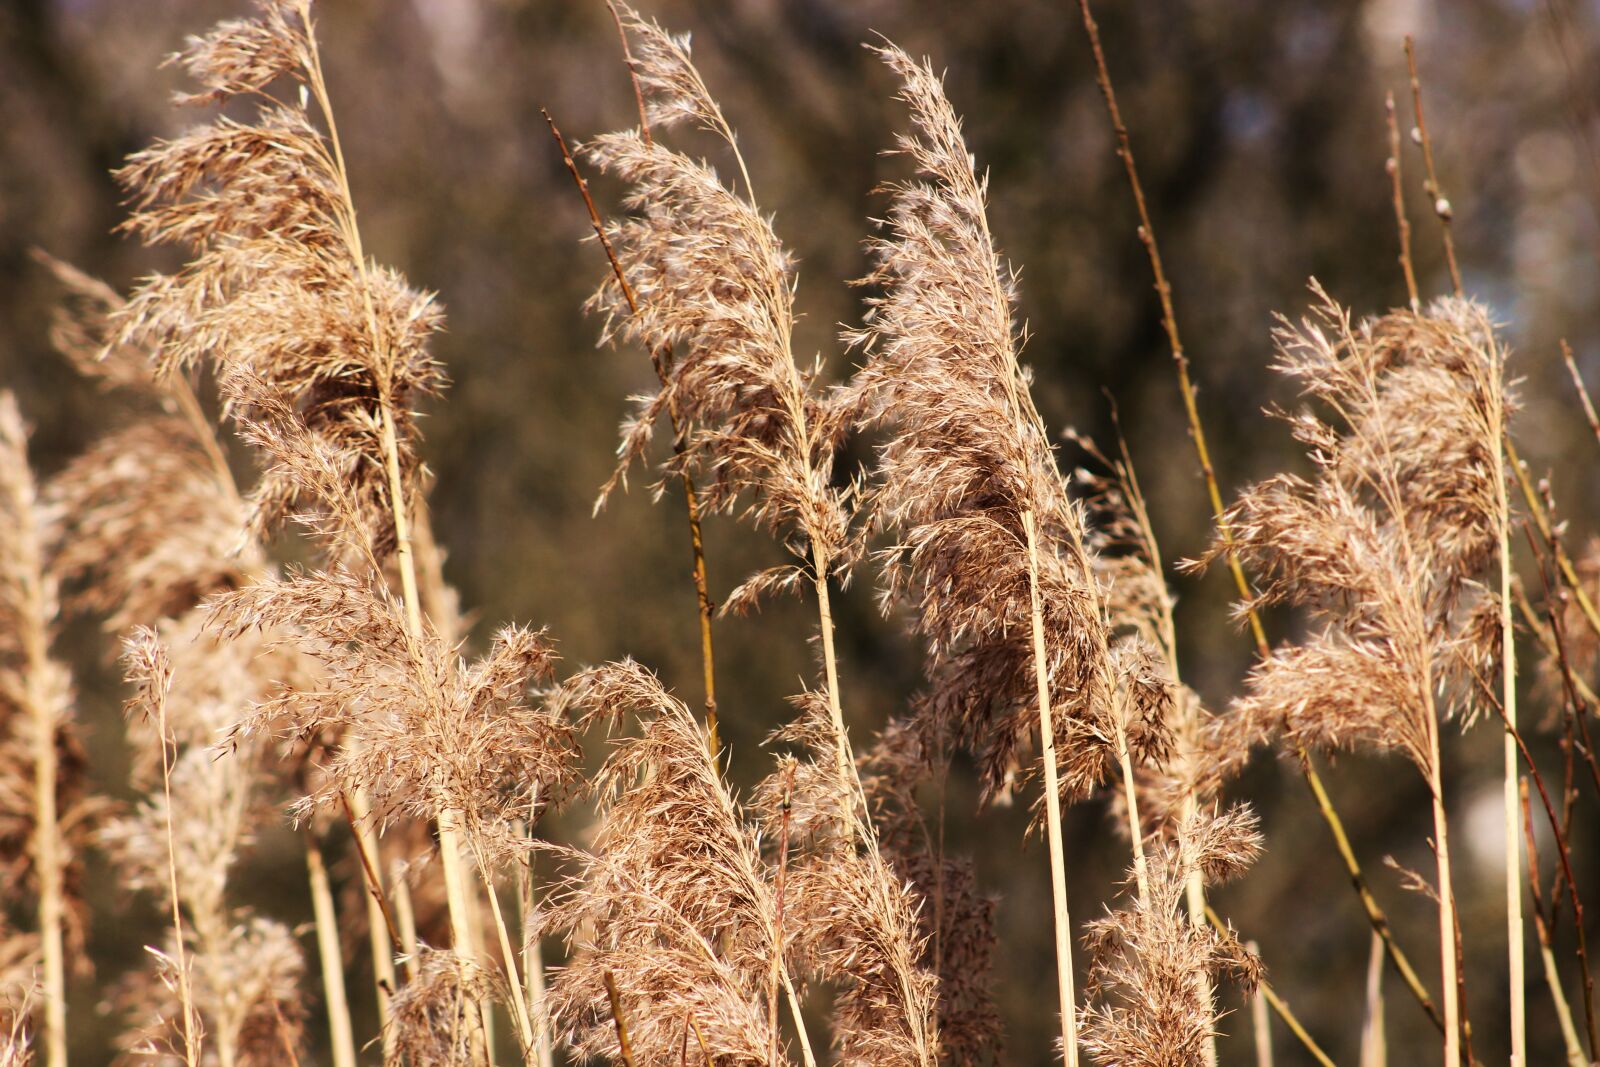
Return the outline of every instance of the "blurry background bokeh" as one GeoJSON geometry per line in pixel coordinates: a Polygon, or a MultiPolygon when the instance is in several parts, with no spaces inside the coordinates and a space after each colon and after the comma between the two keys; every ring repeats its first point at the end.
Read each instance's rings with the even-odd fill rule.
{"type": "MultiPolygon", "coordinates": [[[[1272,312],[1299,313],[1311,275],[1360,314],[1404,301],[1385,159],[1384,90],[1407,100],[1402,35],[1415,34],[1443,183],[1452,203],[1467,287],[1504,320],[1524,382],[1520,437],[1536,474],[1551,469],[1579,542],[1597,518],[1595,447],[1559,361],[1557,340],[1568,338],[1590,383],[1600,385],[1596,19],[1593,0],[1163,0],[1103,4],[1098,16],[1148,189],[1224,490],[1301,461],[1263,407],[1295,398],[1267,369],[1272,312]]],[[[614,31],[601,0],[328,0],[319,7],[324,53],[370,251],[442,297],[450,325],[435,348],[455,383],[423,420],[436,530],[479,637],[504,620],[550,625],[570,666],[631,653],[697,701],[697,644],[680,500],[653,505],[639,484],[596,518],[590,503],[608,471],[625,398],[653,380],[640,351],[603,349],[580,306],[605,267],[539,108],[577,139],[636,121],[614,31]]],[[[849,372],[837,332],[858,319],[863,240],[883,205],[873,186],[904,171],[885,150],[903,119],[889,75],[861,45],[880,33],[940,66],[991,189],[993,230],[1017,267],[1039,405],[1051,425],[1109,434],[1107,393],[1116,400],[1168,559],[1199,553],[1210,521],[1135,223],[1074,4],[1013,0],[657,0],[643,7],[671,29],[692,32],[697,58],[741,137],[760,201],[800,260],[801,355],[824,352],[834,376],[849,372]]],[[[169,259],[112,234],[123,213],[109,171],[127,153],[196,119],[168,106],[179,76],[160,59],[244,0],[6,0],[0,7],[0,384],[19,393],[42,470],[55,470],[120,413],[50,352],[45,331],[56,288],[27,255],[37,245],[120,286],[169,259]]],[[[1356,1060],[1369,932],[1296,768],[1262,757],[1238,790],[1262,812],[1268,853],[1247,880],[1222,892],[1218,908],[1260,944],[1274,982],[1337,1059],[1356,1060]]],[[[1011,1064],[1044,1064],[1054,1028],[1046,857],[1014,809],[951,822],[1001,906],[998,968],[1011,1064]]],[[[1480,1060],[1504,1061],[1498,732],[1479,728],[1451,747],[1450,806],[1464,842],[1458,875],[1468,947],[1468,1005],[1480,1060]]],[[[1424,975],[1435,973],[1432,908],[1383,863],[1428,867],[1424,786],[1399,758],[1340,755],[1326,776],[1375,887],[1424,975]]],[[[759,744],[809,670],[804,611],[784,603],[718,627],[721,700],[735,779],[752,782],[765,760],[759,744]]],[[[863,736],[898,707],[918,679],[918,650],[878,613],[866,573],[840,601],[847,712],[863,736]]],[[[154,935],[160,902],[128,898],[98,866],[92,946],[99,972],[74,990],[81,1062],[106,1057],[116,1016],[87,1021],[154,935]]],[[[1186,679],[1219,706],[1249,667],[1250,643],[1227,621],[1228,580],[1220,571],[1200,580],[1175,577],[1186,679]]],[[[63,641],[78,673],[96,780],[113,796],[126,796],[113,642],[90,622],[71,625],[63,641]]],[[[1125,849],[1098,802],[1074,810],[1068,828],[1074,914],[1087,919],[1118,891],[1125,849]]],[[[243,901],[285,917],[309,918],[299,850],[266,834],[236,883],[243,901]]],[[[707,527],[712,586],[721,593],[775,553],[766,539],[720,519],[707,527]]],[[[1407,191],[1424,291],[1448,288],[1416,150],[1406,147],[1407,191]]],[[[1435,1033],[1397,983],[1390,983],[1391,1063],[1436,1056],[1435,1033]]],[[[1560,1057],[1548,1000],[1535,988],[1529,998],[1535,1064],[1560,1057]]],[[[1252,1063],[1247,1010],[1230,999],[1224,1060],[1252,1063]]],[[[1591,886],[1596,883],[1593,804],[1574,833],[1591,886]]],[[[1278,1063],[1310,1062],[1280,1031],[1278,1063]]],[[[615,208],[615,187],[595,184],[602,209],[615,208]]],[[[547,830],[581,835],[577,816],[547,830]]]]}

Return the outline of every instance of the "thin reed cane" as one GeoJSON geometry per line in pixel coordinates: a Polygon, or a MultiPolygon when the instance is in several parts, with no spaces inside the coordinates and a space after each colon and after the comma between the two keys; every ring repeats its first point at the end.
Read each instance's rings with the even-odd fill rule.
{"type": "MultiPolygon", "coordinates": [[[[1257,992],[1296,1038],[1321,1067],[1336,1067],[1335,1063],[1311,1036],[1286,1002],[1274,991],[1269,982],[1263,977],[1257,984],[1257,992]]],[[[1237,938],[1230,926],[1224,921],[1211,905],[1207,904],[1205,909],[1206,917],[1226,943],[1237,945],[1237,938]]]]}
{"type": "Polygon", "coordinates": [[[1539,863],[1527,782],[1525,777],[1519,784],[1528,869],[1527,873],[1533,904],[1533,914],[1545,980],[1563,1039],[1569,1067],[1586,1067],[1591,1062],[1584,1054],[1554,955],[1552,935],[1545,918],[1540,885],[1539,863]]]}
{"type": "MultiPolygon", "coordinates": [[[[700,500],[692,477],[685,469],[679,475],[684,493],[692,557],[692,574],[697,598],[708,743],[714,759],[720,755],[721,744],[715,688],[714,652],[712,628],[715,606],[709,594],[703,541],[700,500]]],[[[588,184],[557,125],[547,110],[541,109],[567,169],[582,197],[592,228],[606,255],[623,297],[633,313],[638,311],[637,298],[621,267],[588,188],[588,184]]],[[[673,448],[679,454],[686,448],[685,428],[675,402],[667,407],[673,434],[673,448]]],[[[666,374],[672,358],[671,348],[651,352],[651,362],[664,388],[667,383],[666,374]]],[[[648,124],[641,128],[648,140],[648,124]]]]}
{"type": "Polygon", "coordinates": [[[1058,767],[1041,603],[1038,586],[1038,551],[1035,517],[1030,509],[1021,513],[1028,559],[1032,642],[1045,781],[1048,844],[1050,857],[1055,946],[1064,1056],[1067,1067],[1078,1067],[1078,1025],[1072,956],[1071,922],[1066,889],[1064,848],[1058,767]]]}
{"type": "MultiPolygon", "coordinates": [[[[305,848],[315,927],[324,987],[323,991],[329,1018],[331,1052],[334,1067],[356,1067],[356,1055],[345,983],[338,921],[327,872],[320,846],[312,830],[305,833],[305,848]]],[[[386,1051],[391,1038],[385,1025],[384,1036],[386,1051]]]]}
{"type": "MultiPolygon", "coordinates": [[[[1522,908],[1522,863],[1520,851],[1517,754],[1515,741],[1517,727],[1515,641],[1511,604],[1510,509],[1504,471],[1507,455],[1523,477],[1510,441],[1503,399],[1489,415],[1494,431],[1494,485],[1499,546],[1502,683],[1501,712],[1508,726],[1503,753],[1503,825],[1505,838],[1504,875],[1508,943],[1511,1067],[1527,1067],[1527,1051],[1525,979],[1525,927],[1522,908]]],[[[1427,131],[1413,37],[1406,35],[1404,44],[1416,125],[1415,130],[1423,158],[1425,174],[1424,188],[1439,223],[1443,247],[1454,293],[1459,297],[1465,295],[1452,234],[1453,209],[1438,180],[1431,140],[1427,131]]],[[[1503,398],[1503,390],[1495,390],[1494,396],[1503,398]]]]}

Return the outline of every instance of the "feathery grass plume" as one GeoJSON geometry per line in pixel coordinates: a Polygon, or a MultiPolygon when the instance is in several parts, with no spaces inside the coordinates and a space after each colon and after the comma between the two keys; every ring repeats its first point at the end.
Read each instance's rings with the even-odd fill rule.
{"type": "Polygon", "coordinates": [[[850,388],[862,423],[888,423],[892,435],[878,452],[871,498],[875,522],[899,540],[880,555],[886,604],[908,604],[927,643],[932,690],[926,710],[953,723],[957,736],[980,756],[990,798],[1009,785],[1035,723],[1036,685],[1030,641],[1030,571],[1023,515],[1032,514],[1040,547],[1038,584],[1044,617],[1050,691],[1066,794],[1083,796],[1104,777],[1113,752],[1088,725],[1112,705],[1100,595],[1084,545],[1085,516],[1068,497],[1017,355],[1014,275],[1002,264],[988,229],[985,182],[976,174],[956,116],[933,71],[890,45],[879,52],[903,82],[900,95],[910,108],[913,131],[898,136],[898,150],[910,157],[921,179],[893,185],[888,236],[870,242],[878,266],[865,282],[883,290],[870,300],[865,327],[848,335],[868,356],[850,388]]]}
{"type": "MultiPolygon", "coordinates": [[[[1503,355],[1486,311],[1469,301],[1443,298],[1421,312],[1399,311],[1358,324],[1313,281],[1318,310],[1298,326],[1283,320],[1277,333],[1277,369],[1298,381],[1306,395],[1332,411],[1331,419],[1307,410],[1287,418],[1317,468],[1313,479],[1281,474],[1246,490],[1227,514],[1235,549],[1261,583],[1256,603],[1304,604],[1324,626],[1301,643],[1281,646],[1252,670],[1247,691],[1218,722],[1237,739],[1282,733],[1293,746],[1370,744],[1402,751],[1418,767],[1433,793],[1447,1064],[1460,1061],[1454,910],[1439,739],[1443,720],[1474,712],[1472,680],[1500,655],[1499,602],[1478,580],[1499,554],[1500,524],[1496,487],[1502,414],[1508,409],[1503,355]]],[[[1206,562],[1228,551],[1218,543],[1206,562]]]]}
{"type": "Polygon", "coordinates": [[[1219,815],[1199,814],[1178,831],[1176,840],[1163,841],[1152,851],[1147,894],[1089,924],[1086,941],[1092,954],[1082,1021],[1085,1048],[1096,1062],[1111,1067],[1199,1067],[1214,1034],[1217,1009],[1210,992],[1214,979],[1231,976],[1247,989],[1255,987],[1260,963],[1209,926],[1196,926],[1187,920],[1184,904],[1185,887],[1192,872],[1199,872],[1208,884],[1236,877],[1261,850],[1255,817],[1244,808],[1233,808],[1219,815]]]}
{"type": "Polygon", "coordinates": [[[297,572],[214,598],[208,605],[209,625],[224,640],[236,640],[253,630],[266,634],[269,646],[288,645],[321,666],[323,677],[315,686],[281,688],[233,731],[238,739],[272,728],[309,736],[331,729],[345,738],[318,788],[293,805],[297,817],[306,817],[319,807],[338,806],[345,791],[359,787],[367,792],[381,821],[401,813],[427,819],[447,810],[459,813],[464,831],[487,858],[499,859],[521,851],[511,823],[527,815],[527,787],[537,781],[545,798],[562,797],[574,771],[575,752],[571,729],[556,711],[528,704],[528,688],[549,676],[555,653],[545,634],[512,625],[499,631],[488,654],[469,664],[426,623],[420,640],[412,640],[401,601],[375,582],[337,566],[327,571],[297,572]]]}
{"type": "MultiPolygon", "coordinates": [[[[68,670],[49,655],[58,611],[57,585],[46,561],[47,520],[28,460],[24,424],[13,395],[0,392],[0,888],[9,902],[6,916],[32,932],[42,972],[42,985],[29,1006],[43,1013],[43,1047],[49,1067],[62,1067],[67,1061],[66,977],[70,966],[82,970],[88,961],[83,939],[86,913],[81,897],[84,855],[100,805],[88,796],[85,780],[87,761],[78,738],[73,712],[75,698],[68,670]]],[[[11,1003],[20,999],[9,989],[3,998],[11,1003]]],[[[16,942],[5,954],[21,950],[25,942],[16,942]]]]}
{"type": "Polygon", "coordinates": [[[52,570],[71,591],[70,608],[104,615],[106,630],[121,633],[133,626],[182,615],[209,594],[243,585],[264,565],[258,542],[240,537],[246,514],[217,434],[186,375],[157,378],[153,351],[115,342],[112,321],[126,303],[104,283],[40,252],[39,258],[63,286],[66,298],[53,315],[51,339],[58,352],[80,373],[125,398],[135,417],[101,438],[50,481],[47,491],[54,515],[52,570]]]}
{"type": "Polygon", "coordinates": [[[834,773],[836,744],[822,694],[810,693],[796,699],[802,713],[773,739],[799,747],[802,758],[789,757],[759,788],[753,803],[762,812],[770,839],[785,825],[794,856],[788,856],[784,898],[785,930],[793,930],[794,953],[807,975],[835,985],[833,1039],[839,1064],[931,1067],[940,1061],[939,978],[928,957],[926,901],[873,839],[860,849],[843,812],[848,810],[848,786],[834,773]]]}
{"type": "Polygon", "coordinates": [[[496,983],[489,973],[459,953],[436,950],[420,944],[417,971],[396,994],[391,1003],[391,1040],[385,1044],[385,1067],[455,1067],[472,1061],[484,1043],[478,1006],[496,993],[496,983]]]}
{"type": "Polygon", "coordinates": [[[719,1064],[773,1065],[772,1050],[780,1048],[767,1011],[768,985],[780,949],[774,888],[754,830],[746,824],[709,755],[701,729],[686,706],[666,692],[654,676],[630,660],[585,671],[564,685],[555,698],[587,724],[638,717],[640,734],[621,740],[591,783],[601,810],[591,852],[568,852],[582,868],[545,914],[548,929],[564,931],[572,952],[566,966],[555,973],[550,992],[551,1016],[582,1059],[615,1058],[620,1054],[604,979],[613,974],[638,1064],[676,1064],[689,1019],[719,1064]]]}
{"type": "Polygon", "coordinates": [[[862,758],[863,782],[878,830],[882,852],[896,874],[908,882],[920,899],[916,908],[923,951],[919,963],[938,978],[936,1015],[941,1063],[954,1067],[971,1067],[1004,1061],[1004,1032],[993,985],[996,900],[980,893],[972,859],[946,854],[940,831],[929,827],[917,795],[947,770],[940,743],[929,744],[924,726],[910,717],[891,720],[862,758]]]}
{"type": "MultiPolygon", "coordinates": [[[[729,511],[748,495],[744,513],[785,539],[801,562],[758,575],[728,598],[724,610],[741,610],[769,591],[799,588],[804,579],[842,573],[854,559],[845,496],[830,486],[834,449],[841,427],[815,389],[821,362],[803,370],[792,353],[794,283],[792,262],[768,219],[756,208],[747,175],[743,195],[725,186],[712,168],[634,130],[601,135],[583,149],[598,166],[629,184],[628,219],[608,225],[609,236],[639,305],[631,310],[614,275],[609,275],[589,303],[607,315],[607,332],[640,342],[653,351],[670,345],[675,357],[662,387],[625,426],[618,470],[602,492],[601,502],[647,448],[657,419],[674,404],[689,431],[685,450],[669,462],[700,474],[708,509],[729,511]],[[809,574],[821,559],[825,573],[809,574]]],[[[658,131],[688,120],[720,137],[737,157],[735,136],[690,60],[687,37],[674,37],[624,6],[622,12],[650,122],[658,131]]]]}
{"type": "Polygon", "coordinates": [[[331,551],[358,545],[378,559],[400,545],[391,493],[409,494],[419,467],[411,411],[415,398],[439,388],[443,376],[424,346],[443,321],[430,295],[410,290],[399,276],[365,259],[312,29],[309,0],[261,0],[257,19],[225,21],[206,38],[192,38],[178,59],[207,90],[181,99],[192,104],[251,97],[258,105],[249,123],[223,117],[133,155],[117,175],[135,207],[123,228],[150,242],[185,246],[194,258],[176,274],[151,276],[114,315],[117,342],[156,350],[164,374],[211,360],[228,410],[270,464],[249,495],[252,528],[264,534],[301,509],[317,509],[315,524],[331,551]],[[298,99],[278,99],[269,89],[284,80],[302,85],[298,99]],[[336,500],[321,499],[330,474],[344,487],[336,500]],[[314,97],[329,133],[318,131],[308,107],[314,97]]]}
{"type": "Polygon", "coordinates": [[[584,150],[597,165],[628,183],[630,217],[608,226],[608,235],[635,299],[630,305],[615,274],[608,276],[590,303],[608,315],[608,331],[639,341],[649,350],[675,352],[660,389],[624,428],[618,469],[601,494],[602,502],[648,445],[655,423],[664,411],[675,411],[686,431],[685,447],[669,461],[669,472],[696,475],[706,510],[740,512],[784,541],[795,561],[756,573],[728,595],[723,611],[748,611],[767,594],[812,586],[817,600],[821,648],[831,720],[839,737],[837,775],[852,782],[850,809],[860,832],[868,835],[839,693],[829,588],[830,577],[846,581],[861,548],[849,522],[856,489],[831,484],[836,445],[847,425],[840,407],[818,392],[821,360],[802,370],[792,350],[794,285],[792,264],[768,217],[760,214],[735,136],[691,61],[687,38],[674,37],[624,6],[618,17],[633,42],[633,64],[648,120],[658,130],[689,119],[724,142],[739,164],[744,194],[726,187],[709,165],[672,150],[641,130],[600,135],[584,150]]]}
{"type": "Polygon", "coordinates": [[[997,253],[986,216],[986,186],[967,151],[958,119],[931,67],[888,45],[878,51],[902,81],[900,97],[910,108],[912,131],[898,137],[899,150],[910,157],[919,178],[893,185],[887,235],[870,243],[877,267],[865,282],[878,287],[863,328],[846,336],[868,355],[845,406],[864,424],[888,423],[892,435],[879,450],[872,499],[876,523],[898,539],[883,555],[884,602],[910,606],[917,631],[927,643],[930,692],[922,704],[935,729],[947,729],[976,752],[985,771],[987,800],[1010,790],[1037,720],[1045,782],[1043,802],[1050,848],[1064,1052],[1069,1067],[1077,1065],[1076,1024],[1060,807],[1062,799],[1090,792],[1119,755],[1131,762],[1129,716],[1159,723],[1143,705],[1154,693],[1142,673],[1118,677],[1081,509],[1069,498],[1018,356],[1012,312],[1016,281],[997,253]]]}
{"type": "MultiPolygon", "coordinates": [[[[43,253],[36,255],[63,285],[68,299],[56,310],[51,335],[57,349],[81,373],[118,392],[135,416],[125,427],[110,432],[51,481],[49,491],[55,513],[55,571],[74,585],[73,608],[103,614],[108,630],[160,622],[180,661],[167,723],[178,743],[208,749],[265,691],[271,680],[305,676],[308,663],[268,651],[257,638],[221,645],[201,628],[202,614],[193,610],[207,595],[247,585],[270,575],[259,540],[245,532],[245,509],[215,425],[205,411],[188,374],[158,375],[155,354],[112,340],[111,320],[124,301],[105,284],[43,253]]],[[[336,1065],[354,1064],[336,920],[317,924],[336,1065]]],[[[286,752],[284,765],[264,743],[237,745],[217,759],[242,785],[293,765],[303,769],[324,741],[286,752]]],[[[148,788],[159,779],[161,748],[140,719],[130,725],[136,783],[148,788]]],[[[175,815],[208,833],[221,816],[200,797],[198,806],[182,805],[175,815]]],[[[264,804],[240,808],[228,840],[248,838],[250,823],[270,816],[264,804]]],[[[393,985],[390,949],[380,936],[372,941],[379,981],[393,985]]],[[[325,875],[310,879],[317,906],[333,914],[325,875]]],[[[226,937],[213,935],[206,942],[231,953],[226,937]]],[[[314,872],[322,867],[320,851],[308,859],[314,872]]],[[[220,879],[214,904],[222,904],[220,879]]]]}

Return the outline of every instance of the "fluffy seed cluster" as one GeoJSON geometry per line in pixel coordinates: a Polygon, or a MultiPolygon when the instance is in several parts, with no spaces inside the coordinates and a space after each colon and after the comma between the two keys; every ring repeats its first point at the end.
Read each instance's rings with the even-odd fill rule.
{"type": "MultiPolygon", "coordinates": [[[[864,328],[848,335],[868,356],[851,387],[850,404],[861,424],[887,424],[891,437],[879,450],[871,502],[877,524],[897,539],[881,556],[886,603],[908,605],[928,646],[930,689],[922,705],[927,714],[953,724],[956,737],[981,755],[991,797],[1012,785],[1036,713],[1026,521],[1035,523],[1039,548],[1039,591],[1045,628],[1049,681],[1066,792],[1082,796],[1105,776],[1118,686],[1094,564],[1086,548],[1084,512],[1068,496],[1017,354],[1018,338],[1012,315],[1016,281],[996,252],[986,217],[986,189],[963,142],[959,121],[932,69],[890,46],[880,53],[903,82],[900,97],[909,106],[913,131],[897,138],[921,179],[894,185],[887,235],[869,246],[879,265],[865,283],[877,287],[864,328]]],[[[1149,696],[1142,684],[1127,690],[1134,702],[1149,696]]]]}
{"type": "MultiPolygon", "coordinates": [[[[1466,301],[1444,298],[1422,312],[1400,311],[1358,324],[1315,285],[1320,306],[1312,319],[1279,327],[1277,367],[1333,415],[1302,411],[1286,418],[1316,467],[1312,478],[1283,474],[1249,488],[1227,514],[1236,549],[1260,583],[1256,604],[1289,603],[1307,606],[1323,627],[1301,643],[1282,646],[1253,670],[1246,695],[1217,724],[1237,760],[1254,740],[1282,732],[1290,742],[1309,746],[1366,743],[1401,750],[1427,773],[1435,721],[1471,701],[1473,679],[1498,657],[1497,604],[1477,580],[1496,555],[1495,462],[1508,407],[1504,381],[1505,354],[1482,307],[1466,301]]],[[[1219,541],[1207,560],[1226,551],[1219,541]]]]}
{"type": "Polygon", "coordinates": [[[833,1032],[838,1062],[853,1065],[883,1064],[898,1067],[931,1067],[939,1061],[938,976],[930,965],[919,910],[926,902],[880,847],[876,834],[859,834],[842,813],[852,810],[854,785],[838,776],[837,739],[823,695],[812,693],[796,699],[801,713],[773,739],[799,748],[802,758],[787,757],[760,786],[752,802],[762,815],[768,838],[786,841],[784,907],[785,929],[792,930],[795,954],[807,976],[836,985],[833,1032]]]}
{"type": "Polygon", "coordinates": [[[263,536],[291,515],[318,530],[330,548],[382,558],[395,546],[391,493],[409,494],[418,470],[411,413],[416,398],[440,387],[443,375],[424,347],[443,320],[430,295],[411,290],[398,275],[366,261],[337,139],[318,130],[309,107],[313,98],[332,132],[319,58],[312,40],[310,0],[260,0],[258,18],[225,22],[204,38],[194,38],[176,58],[204,88],[180,101],[200,104],[248,97],[257,105],[249,122],[222,117],[133,155],[117,175],[135,207],[124,228],[152,243],[179,245],[193,257],[180,271],[149,277],[114,315],[114,342],[156,351],[164,375],[206,362],[213,366],[226,409],[269,462],[248,498],[252,529],[263,536]],[[270,94],[279,83],[299,83],[300,95],[285,102],[270,94]]]}
{"type": "Polygon", "coordinates": [[[1148,895],[1089,924],[1085,939],[1092,955],[1082,1020],[1085,1048],[1097,1063],[1110,1067],[1198,1067],[1205,1062],[1207,1043],[1215,1033],[1217,1012],[1209,979],[1230,975],[1249,990],[1259,978],[1260,963],[1230,938],[1209,927],[1192,925],[1184,910],[1185,883],[1196,872],[1210,885],[1237,877],[1258,855],[1261,843],[1254,816],[1239,808],[1217,815],[1198,815],[1180,828],[1176,841],[1163,842],[1151,855],[1148,895]]]}
{"type": "MultiPolygon", "coordinates": [[[[607,315],[608,329],[663,354],[663,384],[624,428],[619,467],[601,500],[647,448],[656,421],[671,408],[687,426],[687,447],[670,462],[678,469],[692,470],[703,485],[706,508],[732,510],[745,499],[744,514],[785,539],[801,563],[761,572],[725,600],[728,611],[749,607],[768,592],[797,589],[820,562],[822,577],[847,571],[856,553],[848,522],[850,494],[831,485],[835,445],[843,426],[815,385],[822,367],[800,368],[793,353],[794,268],[771,223],[754,202],[746,173],[743,193],[728,187],[710,166],[660,144],[642,129],[600,135],[585,149],[590,159],[628,184],[628,219],[611,225],[609,236],[638,305],[635,311],[611,275],[589,303],[607,315]]],[[[734,133],[691,62],[688,38],[673,36],[624,6],[621,11],[648,120],[658,130],[689,121],[718,137],[739,158],[734,133]]]]}
{"type": "Polygon", "coordinates": [[[646,671],[629,660],[583,672],[565,686],[559,701],[587,723],[640,721],[637,735],[623,738],[592,782],[601,813],[591,850],[573,855],[581,870],[547,915],[550,928],[568,933],[570,961],[554,978],[550,1001],[554,1019],[582,1058],[619,1059],[618,1043],[606,986],[608,975],[615,983],[638,1063],[675,1064],[685,1043],[703,1039],[718,1063],[747,1065],[787,1063],[774,1038],[768,1003],[779,934],[772,873],[761,856],[759,842],[728,793],[707,750],[705,736],[686,707],[646,671]]]}

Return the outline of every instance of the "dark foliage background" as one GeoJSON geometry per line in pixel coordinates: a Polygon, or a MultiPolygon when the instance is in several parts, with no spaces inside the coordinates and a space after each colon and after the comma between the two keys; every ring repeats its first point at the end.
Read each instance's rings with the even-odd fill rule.
{"type": "MultiPolygon", "coordinates": [[[[1300,311],[1309,275],[1363,314],[1404,300],[1386,173],[1385,88],[1405,97],[1402,34],[1416,34],[1442,177],[1452,200],[1467,283],[1508,324],[1524,383],[1520,438],[1538,474],[1551,468],[1578,535],[1594,527],[1595,453],[1555,350],[1568,337],[1590,382],[1600,383],[1594,3],[1578,0],[1166,0],[1101,6],[1102,32],[1149,191],[1225,488],[1295,463],[1286,433],[1261,408],[1294,399],[1268,372],[1270,313],[1300,311]]],[[[600,0],[327,0],[320,13],[325,53],[370,251],[441,295],[452,325],[436,348],[455,384],[424,420],[437,534],[450,550],[446,571],[484,631],[505,619],[549,624],[573,666],[631,653],[697,701],[699,663],[680,502],[635,491],[591,518],[627,396],[651,381],[642,353],[601,349],[579,306],[605,265],[537,109],[544,105],[575,139],[635,121],[612,26],[600,0]]],[[[860,45],[878,31],[943,66],[974,151],[991,174],[993,229],[1023,272],[1022,303],[1040,407],[1051,424],[1108,434],[1106,391],[1117,400],[1169,559],[1199,552],[1209,520],[1134,219],[1073,4],[1010,0],[658,0],[645,11],[694,36],[697,56],[743,141],[760,199],[801,261],[802,352],[825,351],[842,375],[837,324],[855,322],[874,187],[900,166],[881,155],[902,119],[888,75],[860,45]]],[[[127,153],[192,121],[166,102],[179,77],[160,57],[238,5],[207,0],[8,0],[0,9],[0,381],[20,394],[43,469],[55,469],[120,414],[50,353],[45,334],[54,287],[26,256],[37,245],[121,286],[164,259],[111,234],[122,213],[108,171],[127,153]]],[[[1268,855],[1218,906],[1261,946],[1274,982],[1336,1058],[1355,1061],[1369,933],[1296,769],[1262,759],[1239,789],[1263,813],[1268,855]]],[[[1002,982],[1011,1063],[1044,1063],[1054,1026],[1046,860],[1013,809],[969,818],[970,782],[952,800],[954,840],[976,853],[985,884],[1002,898],[1002,982]]],[[[1460,876],[1475,1050],[1486,1063],[1505,1057],[1497,735],[1481,728],[1452,746],[1451,810],[1464,842],[1460,876]]],[[[1395,758],[1342,756],[1327,777],[1378,892],[1424,975],[1433,971],[1432,909],[1381,862],[1428,866],[1423,785],[1395,758]]],[[[807,668],[804,613],[783,605],[718,629],[724,723],[737,780],[757,777],[764,737],[807,668]]],[[[917,651],[877,614],[867,574],[840,602],[847,711],[863,735],[896,707],[917,681],[917,651]]],[[[75,989],[78,1051],[85,1063],[105,1057],[115,1018],[86,1023],[152,934],[156,902],[127,899],[102,866],[94,887],[96,979],[75,989]]],[[[1249,642],[1226,621],[1227,578],[1181,579],[1180,636],[1187,679],[1220,705],[1249,665],[1249,642]]],[[[107,636],[80,622],[67,631],[99,783],[123,795],[120,699],[107,636]]],[[[1074,914],[1090,918],[1116,890],[1126,851],[1099,804],[1074,810],[1069,826],[1074,914]]],[[[309,918],[300,856],[286,835],[259,841],[237,890],[262,909],[309,918]]],[[[764,539],[719,520],[707,529],[713,587],[723,592],[774,552],[764,539]]],[[[1448,286],[1413,148],[1405,158],[1421,280],[1431,294],[1448,286]]],[[[1388,1008],[1393,1063],[1434,1056],[1435,1033],[1394,981],[1388,1008]]],[[[1556,1062],[1560,1045],[1542,988],[1529,992],[1535,1062],[1556,1062]]],[[[1248,1014],[1224,1019],[1226,1061],[1250,1061],[1248,1014]]],[[[1578,812],[1581,877],[1596,883],[1592,802],[1578,812]]],[[[1278,1063],[1310,1062],[1280,1031],[1278,1063]]],[[[550,832],[582,833],[579,817],[550,832]]]]}

